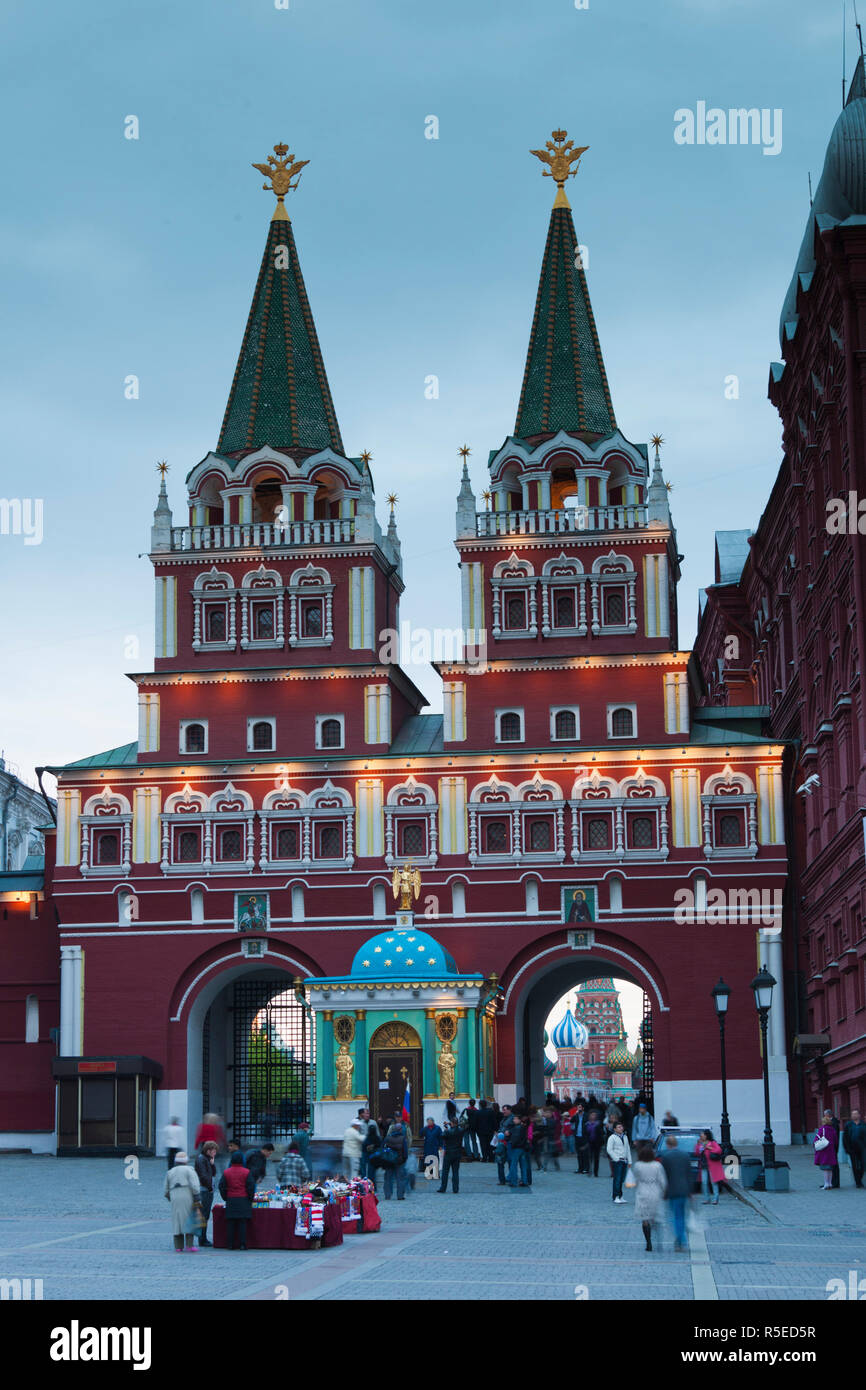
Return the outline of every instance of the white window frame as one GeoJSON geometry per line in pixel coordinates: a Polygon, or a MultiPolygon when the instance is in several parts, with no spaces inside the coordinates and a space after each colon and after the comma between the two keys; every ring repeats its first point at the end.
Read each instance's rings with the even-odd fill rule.
{"type": "Polygon", "coordinates": [[[247,720],[247,752],[257,754],[273,753],[276,749],[276,717],[266,716],[249,716],[247,720]],[[258,749],[253,746],[253,731],[255,726],[263,723],[270,725],[272,734],[271,747],[267,749],[258,749]]]}
{"type": "Polygon", "coordinates": [[[550,706],[550,741],[561,743],[576,742],[580,741],[580,712],[578,706],[559,706],[550,706]],[[575,717],[575,733],[573,738],[562,738],[556,734],[556,716],[561,713],[572,713],[575,717]]]}
{"type": "Polygon", "coordinates": [[[333,713],[315,715],[315,746],[318,751],[338,751],[345,748],[345,715],[333,713]],[[340,724],[340,743],[336,745],[332,744],[326,745],[322,744],[322,729],[324,722],[335,720],[340,724]]]}
{"type": "Polygon", "coordinates": [[[190,718],[179,720],[179,752],[186,756],[204,756],[208,753],[209,743],[209,733],[208,718],[190,718]],[[186,746],[186,729],[191,726],[201,726],[204,731],[204,748],[200,750],[189,750],[186,746]]]}
{"type": "Polygon", "coordinates": [[[278,868],[282,865],[297,865],[303,862],[303,818],[300,809],[296,815],[286,812],[272,813],[273,817],[268,819],[266,846],[268,852],[266,862],[268,867],[278,868]],[[297,830],[297,854],[291,857],[279,856],[275,852],[277,837],[280,830],[293,827],[297,830]]]}
{"type": "Polygon", "coordinates": [[[525,742],[525,716],[523,707],[508,706],[494,710],[495,728],[495,743],[500,744],[507,744],[511,746],[525,742]],[[513,714],[518,716],[520,723],[520,735],[518,739],[502,739],[501,734],[501,724],[502,716],[513,714]]]}
{"type": "Polygon", "coordinates": [[[607,736],[609,740],[624,741],[628,739],[636,739],[638,734],[637,705],[625,702],[615,702],[607,705],[607,736]],[[613,734],[612,729],[613,714],[620,710],[630,710],[632,714],[632,732],[627,735],[613,734]]]}

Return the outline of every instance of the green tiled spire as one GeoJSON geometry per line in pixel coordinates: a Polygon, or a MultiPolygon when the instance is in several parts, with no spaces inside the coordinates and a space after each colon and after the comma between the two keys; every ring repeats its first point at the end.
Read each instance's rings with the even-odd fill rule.
{"type": "Polygon", "coordinates": [[[614,412],[589,296],[585,273],[577,254],[578,245],[570,208],[561,191],[552,209],[514,434],[521,439],[562,429],[568,432],[607,435],[617,429],[614,412]]]}
{"type": "Polygon", "coordinates": [[[271,224],[217,448],[221,454],[264,446],[316,449],[331,447],[342,455],[344,451],[315,328],[299,264],[291,223],[283,211],[271,224]]]}

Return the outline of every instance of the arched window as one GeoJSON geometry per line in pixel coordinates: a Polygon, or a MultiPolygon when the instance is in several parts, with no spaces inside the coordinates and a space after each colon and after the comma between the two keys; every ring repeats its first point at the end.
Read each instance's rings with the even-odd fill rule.
{"type": "Polygon", "coordinates": [[[38,996],[31,994],[26,997],[25,1032],[25,1043],[39,1043],[39,1009],[38,996]]]}
{"type": "Polygon", "coordinates": [[[555,716],[555,739],[574,740],[576,736],[576,716],[572,710],[559,710],[555,716]]]}
{"type": "Polygon", "coordinates": [[[610,845],[610,821],[608,817],[602,818],[593,818],[588,821],[587,836],[590,849],[607,849],[610,845]]]}
{"type": "Polygon", "coordinates": [[[342,827],[338,825],[326,825],[319,827],[318,842],[318,858],[343,858],[343,834],[342,827]]]}
{"type": "Polygon", "coordinates": [[[274,608],[271,601],[254,603],[252,609],[252,635],[254,640],[273,640],[275,633],[274,608]]]}
{"type": "Polygon", "coordinates": [[[632,709],[628,707],[617,707],[612,710],[610,716],[610,729],[612,737],[632,737],[634,733],[634,714],[632,709]]]}
{"type": "Polygon", "coordinates": [[[555,628],[572,628],[576,625],[575,590],[554,590],[553,603],[553,624],[555,628]]]}
{"type": "Polygon", "coordinates": [[[226,638],[226,608],[222,605],[205,605],[205,640],[209,642],[224,642],[226,638]]]}
{"type": "Polygon", "coordinates": [[[604,625],[609,626],[622,626],[625,622],[625,597],[624,592],[618,589],[613,589],[604,593],[604,625]]]}
{"type": "Polygon", "coordinates": [[[385,885],[381,883],[377,883],[373,885],[373,916],[377,919],[385,919],[387,914],[386,897],[386,892],[385,885]]]}
{"type": "Polygon", "coordinates": [[[519,714],[515,712],[506,712],[500,716],[500,741],[521,741],[521,719],[519,714]]]}
{"type": "Polygon", "coordinates": [[[539,911],[539,888],[538,881],[534,879],[527,879],[525,886],[525,910],[528,915],[537,915],[539,911]]]}
{"type": "Polygon", "coordinates": [[[509,630],[523,630],[527,628],[527,605],[525,593],[507,595],[504,606],[505,612],[505,627],[509,630]]]}
{"type": "Polygon", "coordinates": [[[204,922],[204,897],[203,890],[199,888],[195,888],[191,890],[190,899],[190,916],[191,922],[196,924],[204,922]]]}
{"type": "Polygon", "coordinates": [[[184,750],[189,753],[205,752],[206,741],[204,724],[199,723],[186,724],[184,735],[184,750]]]}
{"type": "Polygon", "coordinates": [[[322,721],[320,727],[320,746],[324,748],[333,747],[337,748],[342,746],[342,727],[340,719],[329,718],[322,721]]]}
{"type": "Polygon", "coordinates": [[[252,727],[252,750],[257,751],[269,751],[273,749],[274,743],[273,725],[268,721],[256,721],[252,727]]]}
{"type": "Polygon", "coordinates": [[[305,916],[305,910],[304,887],[302,884],[293,884],[291,892],[291,914],[293,920],[304,920],[305,916]]]}
{"type": "Polygon", "coordinates": [[[461,881],[455,881],[452,886],[452,913],[456,917],[465,915],[465,884],[461,881]]]}

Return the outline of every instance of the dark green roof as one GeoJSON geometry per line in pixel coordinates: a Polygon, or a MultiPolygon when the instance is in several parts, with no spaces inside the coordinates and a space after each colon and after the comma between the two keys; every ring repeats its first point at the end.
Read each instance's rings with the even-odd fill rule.
{"type": "Polygon", "coordinates": [[[769,718],[770,710],[768,706],[704,706],[692,710],[690,743],[719,745],[779,742],[766,731],[766,722],[769,718]]]}
{"type": "Polygon", "coordinates": [[[583,267],[575,263],[577,243],[570,207],[553,207],[545,248],[523,382],[514,433],[521,439],[562,429],[574,433],[610,434],[617,427],[583,267]]]}
{"type": "Polygon", "coordinates": [[[109,767],[132,766],[136,765],[138,748],[137,741],[122,746],[56,767],[45,769],[53,772],[80,769],[109,767]]]}
{"type": "Polygon", "coordinates": [[[392,754],[442,753],[444,749],[443,733],[444,723],[444,716],[440,714],[417,714],[404,721],[389,749],[392,754]]]}
{"type": "Polygon", "coordinates": [[[262,447],[323,449],[329,447],[342,455],[343,447],[316,332],[302,276],[290,220],[272,220],[217,447],[218,452],[225,453],[262,447]]]}

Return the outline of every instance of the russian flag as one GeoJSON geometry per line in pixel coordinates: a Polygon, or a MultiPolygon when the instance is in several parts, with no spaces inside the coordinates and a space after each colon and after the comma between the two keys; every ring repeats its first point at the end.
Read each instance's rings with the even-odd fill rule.
{"type": "Polygon", "coordinates": [[[402,1117],[403,1121],[408,1123],[410,1119],[410,1103],[411,1099],[410,1088],[410,1081],[407,1077],[406,1087],[402,1105],[402,1117]]]}

